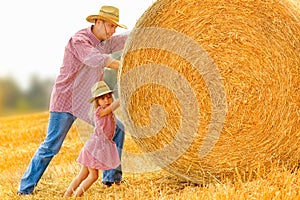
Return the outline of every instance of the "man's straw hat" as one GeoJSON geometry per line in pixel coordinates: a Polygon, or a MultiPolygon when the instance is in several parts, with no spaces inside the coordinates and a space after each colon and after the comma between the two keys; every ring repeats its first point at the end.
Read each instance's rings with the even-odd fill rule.
{"type": "Polygon", "coordinates": [[[93,23],[94,23],[96,19],[100,19],[108,21],[122,28],[128,29],[127,28],[127,26],[122,24],[119,24],[119,9],[113,6],[102,6],[100,9],[99,14],[97,15],[91,15],[86,18],[87,21],[93,23]]]}
{"type": "Polygon", "coordinates": [[[100,81],[96,83],[95,83],[91,89],[92,96],[89,100],[90,103],[92,103],[95,99],[96,98],[103,95],[110,93],[113,93],[114,91],[110,89],[104,81],[100,81]]]}

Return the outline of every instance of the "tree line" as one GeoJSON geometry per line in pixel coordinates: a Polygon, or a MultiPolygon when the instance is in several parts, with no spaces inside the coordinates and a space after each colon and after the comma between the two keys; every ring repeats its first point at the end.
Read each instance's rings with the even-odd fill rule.
{"type": "Polygon", "coordinates": [[[21,114],[33,112],[44,111],[48,110],[50,97],[52,88],[54,83],[54,79],[40,79],[38,76],[34,75],[30,79],[29,87],[25,90],[20,87],[18,83],[14,79],[9,77],[0,79],[0,116],[3,116],[17,114],[21,114]]]}

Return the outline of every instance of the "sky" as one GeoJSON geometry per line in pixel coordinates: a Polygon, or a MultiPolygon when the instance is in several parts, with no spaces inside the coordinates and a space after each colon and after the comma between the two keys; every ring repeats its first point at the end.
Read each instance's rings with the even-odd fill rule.
{"type": "Polygon", "coordinates": [[[75,0],[16,0],[0,1],[0,22],[1,26],[0,37],[0,78],[5,77],[10,77],[17,81],[22,89],[26,89],[30,78],[34,74],[42,79],[47,78],[54,78],[58,75],[60,66],[61,66],[65,47],[70,37],[76,32],[91,25],[91,24],[84,19],[89,15],[94,14],[98,14],[99,10],[102,5],[112,5],[118,7],[120,11],[120,23],[126,25],[128,29],[117,28],[117,33],[121,33],[133,29],[136,22],[146,9],[150,7],[155,0],[75,0]]]}

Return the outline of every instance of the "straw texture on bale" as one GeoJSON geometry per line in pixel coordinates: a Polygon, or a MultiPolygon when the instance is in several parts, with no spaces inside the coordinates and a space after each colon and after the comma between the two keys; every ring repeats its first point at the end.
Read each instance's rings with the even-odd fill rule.
{"type": "Polygon", "coordinates": [[[122,58],[122,68],[120,72],[120,88],[121,108],[125,115],[126,128],[146,155],[151,157],[155,163],[171,172],[196,182],[200,182],[209,175],[233,173],[236,169],[245,173],[250,169],[254,169],[260,165],[269,165],[275,162],[285,162],[298,163],[300,156],[300,53],[300,44],[299,1],[253,0],[158,0],[143,14],[130,34],[122,58]]]}

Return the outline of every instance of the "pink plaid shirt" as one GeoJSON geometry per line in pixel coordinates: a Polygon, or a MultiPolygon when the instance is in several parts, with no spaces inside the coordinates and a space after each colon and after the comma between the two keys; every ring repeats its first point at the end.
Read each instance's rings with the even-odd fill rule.
{"type": "Polygon", "coordinates": [[[128,35],[116,35],[105,41],[99,41],[94,35],[91,30],[92,26],[81,30],[71,37],[66,47],[62,66],[60,69],[60,73],[55,82],[52,92],[50,102],[50,111],[55,112],[67,112],[90,123],[88,114],[91,105],[87,102],[91,95],[90,89],[94,83],[100,80],[103,80],[103,76],[105,63],[111,53],[122,50],[128,35]]]}

